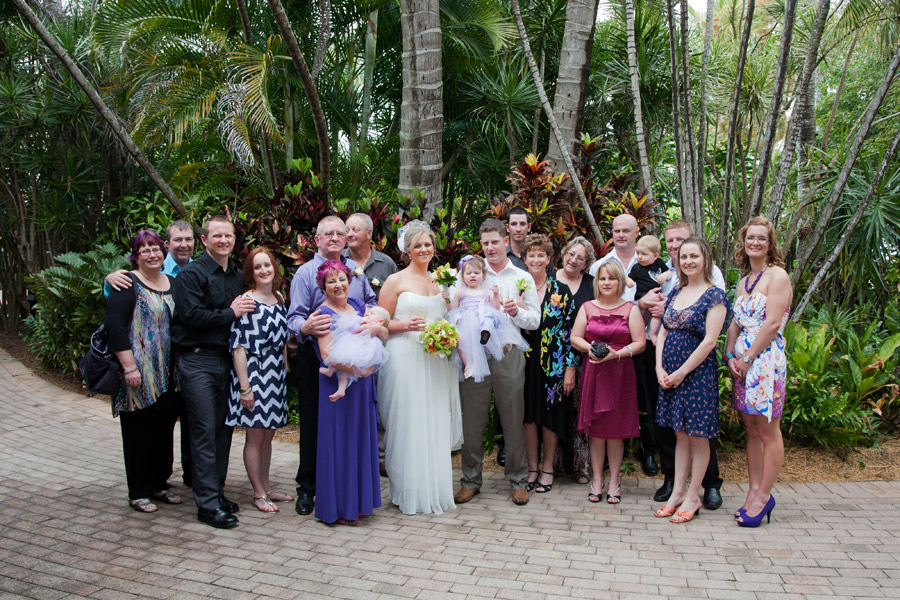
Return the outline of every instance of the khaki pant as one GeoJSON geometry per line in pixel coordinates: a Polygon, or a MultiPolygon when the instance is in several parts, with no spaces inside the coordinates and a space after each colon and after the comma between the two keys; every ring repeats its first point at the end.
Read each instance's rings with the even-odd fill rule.
{"type": "Polygon", "coordinates": [[[483,456],[483,435],[491,405],[491,392],[499,413],[504,434],[506,451],[505,475],[513,489],[526,489],[528,472],[524,442],[523,420],[524,416],[524,371],[525,359],[521,350],[513,347],[500,362],[489,358],[490,375],[478,384],[472,378],[459,383],[461,399],[464,441],[462,449],[462,470],[461,487],[479,489],[482,484],[483,456]]]}

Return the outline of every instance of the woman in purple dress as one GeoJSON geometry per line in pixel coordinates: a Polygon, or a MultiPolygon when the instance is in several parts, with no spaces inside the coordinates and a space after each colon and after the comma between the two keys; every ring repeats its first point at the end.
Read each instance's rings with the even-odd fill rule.
{"type": "Polygon", "coordinates": [[[625,286],[625,271],[617,262],[609,261],[599,268],[594,279],[594,300],[584,303],[579,310],[571,334],[571,346],[577,350],[587,354],[589,361],[583,364],[578,424],[578,431],[590,436],[591,465],[593,478],[588,499],[595,504],[602,499],[603,464],[608,455],[610,475],[607,497],[608,504],[617,504],[622,500],[619,488],[620,469],[624,455],[624,440],[639,436],[636,382],[632,357],[645,349],[644,323],[636,304],[620,300],[625,286]]]}
{"type": "MultiPolygon", "coordinates": [[[[316,495],[315,516],[324,522],[357,525],[360,517],[373,514],[374,509],[381,506],[376,419],[376,390],[371,367],[363,371],[340,364],[330,364],[333,368],[351,373],[361,378],[347,388],[344,396],[333,401],[329,397],[335,393],[338,383],[337,374],[330,376],[319,374],[319,404],[316,473],[316,495]]],[[[332,317],[332,329],[340,326],[340,316],[358,314],[361,318],[365,313],[365,304],[347,296],[351,274],[347,267],[338,261],[326,261],[318,270],[316,280],[327,298],[318,310],[332,317]]],[[[329,334],[318,339],[317,352],[323,367],[333,335],[329,334]]]]}

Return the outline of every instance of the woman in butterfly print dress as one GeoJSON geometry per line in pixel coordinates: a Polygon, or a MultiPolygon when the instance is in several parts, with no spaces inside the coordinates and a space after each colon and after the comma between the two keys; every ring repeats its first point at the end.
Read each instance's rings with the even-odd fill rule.
{"type": "Polygon", "coordinates": [[[742,506],[734,515],[742,526],[758,526],[763,516],[770,515],[775,502],[771,493],[782,464],[784,452],[780,424],[785,398],[786,376],[786,358],[782,333],[788,318],[793,294],[789,277],[784,268],[784,260],[772,223],[764,217],[754,217],[739,231],[735,259],[745,277],[738,284],[738,292],[735,303],[735,317],[729,329],[726,344],[726,360],[734,382],[731,408],[740,412],[747,431],[747,455],[749,482],[748,494],[742,506]]]}
{"type": "Polygon", "coordinates": [[[243,456],[246,469],[253,488],[253,505],[262,512],[279,512],[274,501],[293,501],[293,496],[271,491],[269,476],[273,440],[275,429],[285,426],[287,419],[286,386],[287,345],[288,337],[284,300],[279,291],[283,280],[273,256],[266,248],[256,248],[249,253],[243,266],[244,281],[248,296],[256,302],[256,310],[243,316],[232,324],[230,343],[233,353],[234,367],[231,399],[226,424],[244,427],[246,436],[243,456]]]}

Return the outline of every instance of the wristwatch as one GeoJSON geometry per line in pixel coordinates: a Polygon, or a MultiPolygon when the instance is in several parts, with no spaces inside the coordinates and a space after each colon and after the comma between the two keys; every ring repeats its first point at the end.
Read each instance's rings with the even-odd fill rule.
{"type": "Polygon", "coordinates": [[[747,364],[749,364],[753,362],[753,361],[748,354],[744,354],[742,357],[742,361],[747,364]]]}

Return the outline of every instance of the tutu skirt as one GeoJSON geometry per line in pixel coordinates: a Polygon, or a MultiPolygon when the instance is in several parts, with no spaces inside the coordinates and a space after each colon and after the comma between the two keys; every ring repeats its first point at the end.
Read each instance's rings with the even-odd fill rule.
{"type": "MultiPolygon", "coordinates": [[[[379,338],[370,336],[367,332],[354,333],[359,327],[362,318],[355,314],[346,314],[339,318],[332,332],[332,340],[327,348],[329,356],[322,362],[328,366],[341,365],[350,367],[362,371],[371,367],[377,371],[387,360],[389,356],[383,344],[379,338]]],[[[345,372],[348,377],[348,385],[359,379],[358,375],[345,372]]]]}

